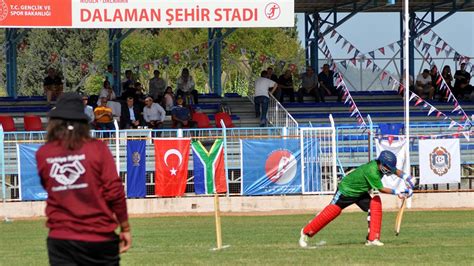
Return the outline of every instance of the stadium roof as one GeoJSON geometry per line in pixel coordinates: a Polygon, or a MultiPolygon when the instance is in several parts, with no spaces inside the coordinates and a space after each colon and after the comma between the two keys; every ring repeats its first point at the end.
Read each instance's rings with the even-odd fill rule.
{"type": "MultiPolygon", "coordinates": [[[[299,13],[328,12],[335,8],[339,12],[352,12],[356,9],[360,9],[359,12],[398,12],[402,11],[404,0],[396,0],[396,4],[392,5],[387,5],[387,0],[295,0],[295,12],[299,13]]],[[[417,11],[428,11],[433,7],[436,12],[447,12],[452,10],[453,6],[459,11],[474,11],[474,1],[470,0],[410,0],[410,9],[417,11]]]]}

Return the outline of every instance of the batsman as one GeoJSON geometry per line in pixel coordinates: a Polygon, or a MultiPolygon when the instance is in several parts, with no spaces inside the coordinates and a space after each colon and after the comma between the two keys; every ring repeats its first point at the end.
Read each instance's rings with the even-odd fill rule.
{"type": "Polygon", "coordinates": [[[360,166],[343,178],[339,184],[336,192],[330,204],[323,209],[320,213],[301,230],[300,235],[299,245],[304,248],[308,247],[308,239],[316,234],[339,215],[343,209],[355,203],[359,208],[368,213],[368,224],[369,228],[367,237],[366,246],[381,246],[385,245],[380,241],[380,236],[382,220],[382,203],[379,195],[371,196],[369,192],[372,190],[388,194],[398,195],[399,198],[410,197],[412,196],[414,184],[412,177],[396,168],[397,158],[391,151],[382,151],[378,158],[360,166]],[[381,180],[384,175],[390,175],[394,174],[403,179],[408,188],[402,190],[398,190],[384,187],[381,180]]]}

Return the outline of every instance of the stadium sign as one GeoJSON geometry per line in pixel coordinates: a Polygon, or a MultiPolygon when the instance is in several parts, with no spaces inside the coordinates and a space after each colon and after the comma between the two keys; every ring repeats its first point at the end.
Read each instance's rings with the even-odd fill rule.
{"type": "Polygon", "coordinates": [[[140,0],[0,0],[0,27],[37,28],[202,28],[225,27],[294,27],[294,0],[289,0],[213,0],[209,1],[199,0],[158,0],[154,1],[140,0]]]}

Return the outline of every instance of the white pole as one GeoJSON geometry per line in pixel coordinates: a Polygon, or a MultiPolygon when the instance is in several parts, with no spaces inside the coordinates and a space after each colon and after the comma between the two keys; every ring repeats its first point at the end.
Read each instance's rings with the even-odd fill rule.
{"type": "MultiPolygon", "coordinates": [[[[405,32],[404,37],[405,41],[404,48],[404,68],[405,78],[404,82],[405,86],[404,92],[405,104],[405,135],[406,141],[405,146],[406,144],[405,155],[405,168],[403,169],[405,173],[410,174],[410,164],[411,166],[410,157],[410,121],[409,90],[410,83],[409,66],[409,40],[410,36],[409,19],[410,18],[409,13],[409,0],[404,0],[405,11],[404,9],[405,16],[404,27],[405,32]]],[[[407,202],[407,207],[410,208],[411,206],[411,197],[407,202]]]]}
{"type": "Polygon", "coordinates": [[[404,59],[405,57],[404,64],[404,71],[405,75],[404,86],[405,110],[405,133],[406,143],[405,156],[406,160],[404,172],[410,175],[410,152],[409,148],[410,138],[410,121],[409,90],[410,83],[409,66],[409,40],[410,36],[409,19],[409,0],[404,0],[405,11],[404,9],[405,16],[404,27],[405,32],[404,37],[404,59]]]}

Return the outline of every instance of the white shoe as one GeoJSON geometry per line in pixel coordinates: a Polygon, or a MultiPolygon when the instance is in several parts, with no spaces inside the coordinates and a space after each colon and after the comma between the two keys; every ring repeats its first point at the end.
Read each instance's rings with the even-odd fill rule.
{"type": "Polygon", "coordinates": [[[384,246],[384,242],[383,244],[380,240],[376,239],[372,241],[366,240],[368,241],[364,244],[367,246],[384,246]]]}
{"type": "Polygon", "coordinates": [[[300,233],[300,237],[299,242],[300,247],[305,248],[309,247],[308,246],[308,236],[303,233],[304,229],[301,229],[300,233]]]}

